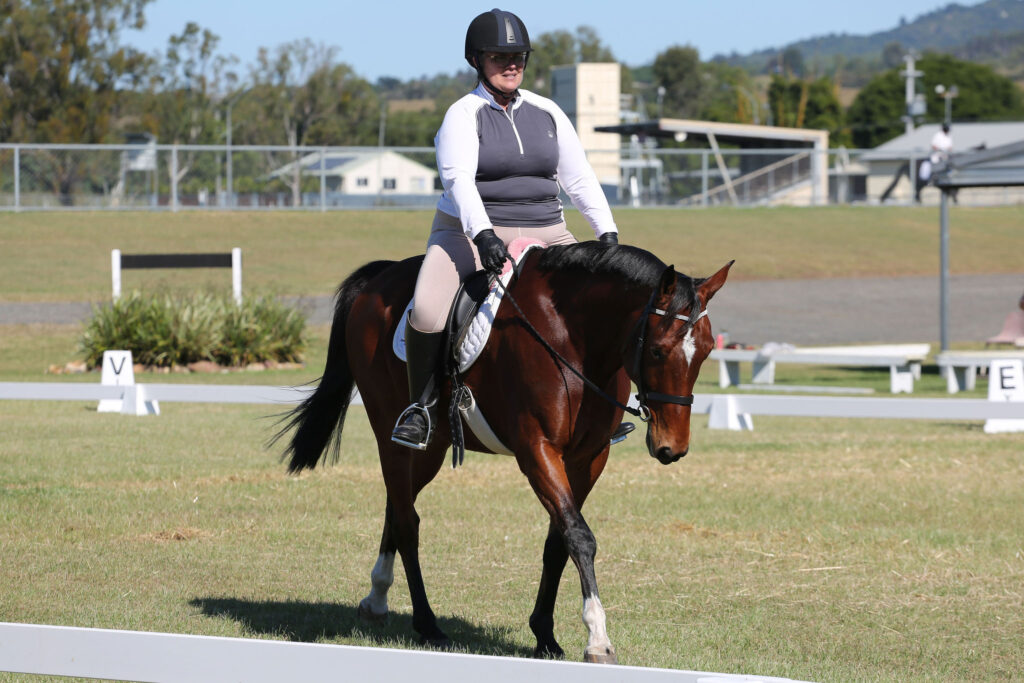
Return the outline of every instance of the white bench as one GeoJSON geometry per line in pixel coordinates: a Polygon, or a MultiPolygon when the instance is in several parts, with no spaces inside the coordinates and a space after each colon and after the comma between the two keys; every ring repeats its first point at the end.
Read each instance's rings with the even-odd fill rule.
{"type": "Polygon", "coordinates": [[[976,385],[977,372],[979,367],[988,367],[992,361],[1007,359],[1014,360],[1019,359],[1024,360],[1024,349],[1015,351],[948,351],[940,352],[936,357],[936,362],[947,381],[947,389],[949,393],[956,393],[960,391],[973,390],[976,385]]]}
{"type": "Polygon", "coordinates": [[[785,349],[769,354],[757,349],[714,349],[709,357],[719,361],[719,386],[723,388],[740,384],[740,362],[750,362],[753,366],[753,383],[767,385],[775,383],[775,363],[810,364],[868,367],[890,367],[891,393],[912,393],[914,380],[920,378],[921,364],[930,351],[930,345],[926,343],[915,344],[820,347],[809,347],[785,349]]]}

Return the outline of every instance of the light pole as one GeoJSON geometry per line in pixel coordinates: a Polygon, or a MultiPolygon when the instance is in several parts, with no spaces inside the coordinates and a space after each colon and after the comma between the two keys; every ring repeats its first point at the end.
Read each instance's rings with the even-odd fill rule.
{"type": "Polygon", "coordinates": [[[917,70],[915,65],[917,55],[912,51],[903,57],[907,67],[899,74],[905,77],[905,101],[906,107],[904,119],[905,123],[905,133],[909,136],[914,130],[914,117],[925,113],[923,96],[919,98],[915,92],[915,79],[924,75],[922,71],[917,70]]]}
{"type": "Polygon", "coordinates": [[[935,86],[935,92],[939,95],[944,98],[945,102],[944,113],[944,121],[947,126],[951,126],[952,100],[957,97],[959,93],[957,85],[952,85],[947,89],[944,85],[940,84],[935,86]]]}

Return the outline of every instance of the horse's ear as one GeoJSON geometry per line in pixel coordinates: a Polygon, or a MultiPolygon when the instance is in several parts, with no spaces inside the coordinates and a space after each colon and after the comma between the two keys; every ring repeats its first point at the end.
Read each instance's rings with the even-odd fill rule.
{"type": "Polygon", "coordinates": [[[677,276],[673,265],[669,265],[663,272],[661,276],[658,290],[661,298],[666,298],[670,299],[674,296],[676,285],[677,276]]]}
{"type": "Polygon", "coordinates": [[[732,260],[710,277],[702,281],[698,287],[701,298],[705,305],[722,286],[726,280],[730,269],[735,261],[732,260]]]}

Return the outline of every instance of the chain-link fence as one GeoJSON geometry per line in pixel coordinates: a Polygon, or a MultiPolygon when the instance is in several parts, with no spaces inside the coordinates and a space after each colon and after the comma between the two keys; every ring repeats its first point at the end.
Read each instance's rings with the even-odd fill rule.
{"type": "MultiPolygon", "coordinates": [[[[160,145],[149,143],[130,145],[0,145],[0,210],[121,210],[272,209],[327,210],[361,208],[431,208],[441,191],[433,148],[377,148],[160,145]]],[[[891,154],[883,158],[868,150],[758,149],[664,149],[633,145],[614,151],[597,151],[587,154],[613,205],[639,207],[679,207],[791,205],[796,206],[854,203],[915,202],[918,165],[925,157],[921,151],[891,154]]],[[[1022,201],[1020,194],[1004,191],[974,194],[974,203],[1014,203],[1022,201]]],[[[916,198],[929,203],[937,201],[938,192],[932,188],[916,198]]]]}

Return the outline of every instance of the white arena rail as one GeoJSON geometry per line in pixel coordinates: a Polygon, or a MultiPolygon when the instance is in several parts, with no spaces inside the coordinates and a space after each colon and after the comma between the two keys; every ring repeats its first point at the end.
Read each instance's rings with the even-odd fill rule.
{"type": "MultiPolygon", "coordinates": [[[[38,400],[42,401],[57,400],[88,401],[107,399],[123,400],[125,414],[146,414],[145,411],[136,411],[135,407],[147,402],[225,403],[292,404],[305,399],[316,387],[311,385],[294,387],[259,385],[175,384],[149,384],[107,385],[88,383],[31,382],[0,382],[0,399],[38,400]]],[[[361,398],[356,393],[353,404],[361,404],[361,398]]]]}
{"type": "Polygon", "coordinates": [[[234,681],[249,683],[278,683],[282,681],[415,681],[419,683],[463,683],[483,681],[490,683],[607,683],[627,681],[638,683],[727,683],[786,682],[792,679],[660,669],[601,665],[503,657],[292,642],[8,623],[0,623],[0,671],[21,673],[123,680],[192,683],[234,681]]]}
{"type": "MultiPolygon", "coordinates": [[[[753,429],[751,415],[808,417],[965,420],[1024,419],[1024,402],[1002,402],[979,399],[933,398],[881,398],[873,397],[722,394],[703,394],[695,397],[693,413],[709,414],[709,427],[713,429],[753,429]]],[[[135,409],[145,401],[229,403],[295,404],[314,390],[313,386],[222,385],[204,384],[140,384],[116,386],[87,383],[28,382],[0,382],[0,399],[89,401],[103,399],[123,399],[125,414],[146,414],[135,409]]],[[[356,393],[352,404],[361,405],[361,398],[356,393]]]]}
{"type": "Polygon", "coordinates": [[[709,414],[709,429],[753,430],[752,415],[806,417],[963,420],[1024,419],[1024,402],[998,402],[981,399],[919,398],[886,398],[864,397],[711,394],[696,397],[692,411],[709,414]]]}

